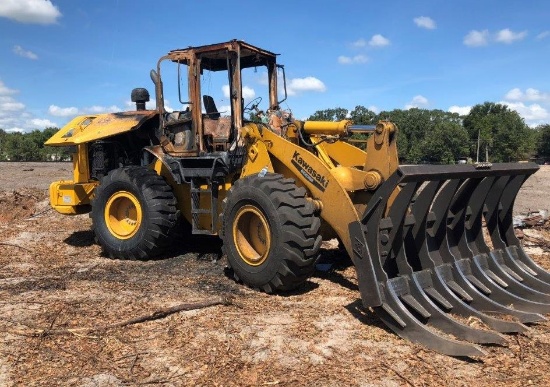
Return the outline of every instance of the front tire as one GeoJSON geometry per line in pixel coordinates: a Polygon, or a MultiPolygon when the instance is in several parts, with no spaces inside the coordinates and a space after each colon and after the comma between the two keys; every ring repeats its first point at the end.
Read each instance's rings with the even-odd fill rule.
{"type": "Polygon", "coordinates": [[[278,174],[268,174],[263,177],[253,175],[237,180],[229,191],[224,203],[221,236],[223,243],[223,248],[234,274],[235,279],[243,282],[247,285],[270,293],[274,291],[285,291],[297,288],[313,273],[322,239],[319,234],[320,220],[315,214],[313,204],[305,199],[305,188],[298,188],[292,179],[287,179],[278,174]]]}
{"type": "Polygon", "coordinates": [[[101,180],[93,199],[91,216],[96,239],[108,256],[112,258],[129,259],[143,259],[155,257],[163,252],[169,245],[171,232],[175,225],[177,217],[176,200],[171,188],[163,178],[147,167],[128,166],[113,170],[101,180]]]}

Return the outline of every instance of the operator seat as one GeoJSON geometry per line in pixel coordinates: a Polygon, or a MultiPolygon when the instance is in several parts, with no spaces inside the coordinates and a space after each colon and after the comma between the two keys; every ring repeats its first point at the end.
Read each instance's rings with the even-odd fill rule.
{"type": "Polygon", "coordinates": [[[203,134],[205,137],[206,146],[212,151],[226,151],[231,131],[231,124],[232,122],[231,117],[222,117],[216,106],[212,97],[208,95],[203,95],[203,104],[205,112],[202,120],[203,130],[203,134]]]}
{"type": "Polygon", "coordinates": [[[213,97],[208,95],[203,95],[203,102],[206,113],[207,116],[212,119],[216,120],[220,118],[220,114],[218,111],[214,101],[213,97]]]}

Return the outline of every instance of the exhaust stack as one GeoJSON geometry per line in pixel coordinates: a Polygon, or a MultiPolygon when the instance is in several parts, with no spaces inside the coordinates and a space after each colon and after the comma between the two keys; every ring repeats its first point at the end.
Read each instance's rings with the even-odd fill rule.
{"type": "Polygon", "coordinates": [[[146,110],[146,104],[150,99],[149,93],[147,89],[143,88],[136,88],[132,90],[131,95],[131,101],[136,103],[136,109],[137,111],[141,111],[146,110]]]}

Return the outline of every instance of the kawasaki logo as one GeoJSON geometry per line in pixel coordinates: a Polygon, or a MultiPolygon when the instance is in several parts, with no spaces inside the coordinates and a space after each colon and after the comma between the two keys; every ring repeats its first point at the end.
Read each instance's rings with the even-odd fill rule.
{"type": "Polygon", "coordinates": [[[292,157],[291,162],[306,179],[320,190],[324,192],[327,187],[329,183],[324,175],[319,173],[303,159],[297,151],[295,151],[292,157]]]}

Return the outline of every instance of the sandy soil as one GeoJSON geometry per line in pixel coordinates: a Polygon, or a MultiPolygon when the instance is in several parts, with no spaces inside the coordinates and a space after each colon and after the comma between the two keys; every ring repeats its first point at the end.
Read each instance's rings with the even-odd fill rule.
{"type": "MultiPolygon", "coordinates": [[[[139,262],[106,259],[94,242],[88,215],[68,217],[55,213],[48,206],[47,187],[52,180],[71,179],[71,165],[67,163],[0,163],[0,371],[0,385],[48,386],[57,385],[92,386],[152,385],[335,386],[381,386],[486,385],[499,386],[550,385],[550,322],[531,325],[526,334],[505,335],[505,346],[484,346],[487,356],[473,359],[461,359],[440,355],[401,339],[386,328],[372,312],[361,307],[355,272],[337,250],[324,249],[322,254],[336,262],[330,272],[317,272],[301,290],[287,295],[266,295],[237,284],[227,276],[219,242],[216,238],[202,238],[175,247],[169,256],[159,260],[139,262]],[[92,327],[99,328],[156,312],[185,303],[216,301],[220,297],[230,298],[233,303],[173,313],[161,318],[107,329],[79,330],[92,327]]],[[[544,167],[524,185],[516,203],[516,213],[549,208],[550,167],[544,167]]],[[[549,269],[548,227],[525,230],[530,245],[537,245],[533,258],[549,269]]]]}

